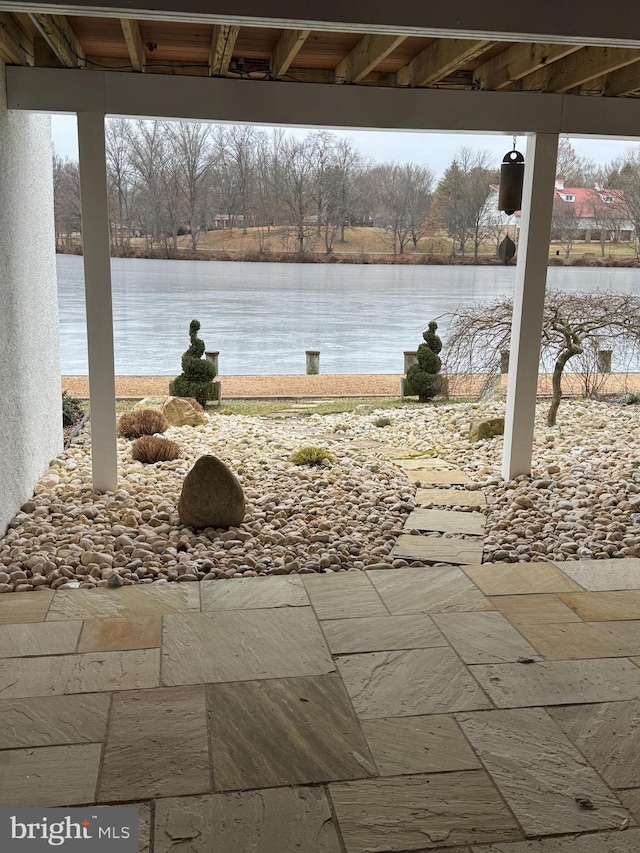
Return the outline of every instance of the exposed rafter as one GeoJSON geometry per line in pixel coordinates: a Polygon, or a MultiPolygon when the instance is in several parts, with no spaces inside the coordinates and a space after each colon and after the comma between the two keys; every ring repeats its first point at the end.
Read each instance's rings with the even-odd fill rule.
{"type": "Polygon", "coordinates": [[[550,65],[523,78],[520,87],[525,91],[534,91],[543,90],[548,92],[565,93],[603,75],[640,61],[640,50],[624,48],[604,48],[586,47],[550,65]]]}
{"type": "Polygon", "coordinates": [[[146,56],[138,22],[130,19],[121,19],[120,22],[127,46],[132,65],[136,71],[143,72],[146,70],[146,56]]]}
{"type": "Polygon", "coordinates": [[[275,46],[271,55],[269,64],[271,76],[275,79],[282,77],[290,67],[294,59],[304,44],[311,31],[309,30],[284,30],[281,34],[275,46]]]}
{"type": "Polygon", "coordinates": [[[635,63],[613,72],[604,77],[592,81],[587,86],[597,91],[601,91],[603,95],[614,97],[628,95],[640,89],[640,63],[635,63]]]}
{"type": "Polygon", "coordinates": [[[397,72],[397,84],[404,86],[429,86],[441,80],[466,62],[472,60],[489,47],[492,43],[488,41],[475,41],[463,39],[441,39],[432,42],[409,63],[397,72]]]}
{"type": "Polygon", "coordinates": [[[10,64],[26,65],[33,64],[34,47],[32,38],[24,31],[19,22],[13,15],[5,12],[0,12],[0,59],[10,64]]]}
{"type": "Polygon", "coordinates": [[[31,19],[63,66],[70,68],[86,66],[86,61],[85,53],[72,28],[67,18],[61,15],[31,14],[31,19]]]}
{"type": "Polygon", "coordinates": [[[474,79],[480,82],[484,90],[499,90],[507,87],[512,83],[579,50],[578,46],[547,44],[516,44],[486,62],[474,71],[474,79]]]}
{"type": "Polygon", "coordinates": [[[238,36],[240,28],[236,26],[220,25],[214,25],[209,62],[209,74],[212,76],[225,76],[228,70],[236,40],[238,36]]]}
{"type": "Polygon", "coordinates": [[[405,40],[403,36],[367,35],[359,41],[347,56],[340,63],[335,70],[335,76],[336,82],[342,82],[351,84],[359,82],[396,48],[399,44],[405,40]]]}

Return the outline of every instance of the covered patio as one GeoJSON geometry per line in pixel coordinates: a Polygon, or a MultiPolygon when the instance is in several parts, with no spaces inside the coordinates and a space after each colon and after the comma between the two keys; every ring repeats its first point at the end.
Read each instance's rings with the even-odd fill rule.
{"type": "Polygon", "coordinates": [[[70,590],[17,593],[0,599],[1,683],[0,804],[14,806],[132,805],[141,811],[140,852],[180,851],[234,853],[360,853],[438,850],[460,853],[636,853],[640,844],[640,766],[638,762],[640,699],[640,589],[628,561],[611,560],[594,576],[593,564],[469,565],[220,581],[92,591],[70,590]]]}

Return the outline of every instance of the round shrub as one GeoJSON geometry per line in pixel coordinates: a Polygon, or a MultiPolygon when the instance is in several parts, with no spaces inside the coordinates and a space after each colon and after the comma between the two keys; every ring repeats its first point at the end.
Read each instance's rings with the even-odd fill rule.
{"type": "Polygon", "coordinates": [[[118,434],[123,437],[130,439],[134,439],[143,436],[150,436],[159,433],[164,433],[168,427],[169,424],[163,413],[155,409],[145,408],[125,413],[120,416],[118,423],[118,434]]]}
{"type": "Polygon", "coordinates": [[[307,446],[301,448],[292,455],[291,460],[294,464],[299,465],[317,466],[329,464],[333,461],[333,457],[326,449],[313,446],[307,446]]]}
{"type": "Polygon", "coordinates": [[[132,446],[132,456],[135,460],[145,464],[176,460],[180,455],[180,448],[178,444],[170,440],[150,435],[145,435],[135,440],[132,446]]]}
{"type": "Polygon", "coordinates": [[[391,425],[393,421],[391,417],[387,416],[379,416],[373,421],[373,425],[379,428],[383,428],[391,425]]]}

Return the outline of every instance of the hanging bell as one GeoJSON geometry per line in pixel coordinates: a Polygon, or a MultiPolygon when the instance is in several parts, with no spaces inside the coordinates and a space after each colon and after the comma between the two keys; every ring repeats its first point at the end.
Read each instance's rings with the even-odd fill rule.
{"type": "Polygon", "coordinates": [[[524,168],[525,164],[523,155],[514,148],[504,156],[501,166],[498,205],[498,209],[510,215],[521,209],[524,177],[524,168]]]}

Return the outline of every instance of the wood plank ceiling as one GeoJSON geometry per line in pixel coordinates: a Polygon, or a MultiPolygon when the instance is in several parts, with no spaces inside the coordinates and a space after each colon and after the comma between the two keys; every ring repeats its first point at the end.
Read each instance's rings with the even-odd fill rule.
{"type": "Polygon", "coordinates": [[[426,87],[567,93],[616,97],[640,96],[640,50],[572,45],[516,43],[463,39],[440,39],[334,32],[324,32],[184,23],[0,12],[0,59],[12,64],[192,75],[392,87],[426,87]]]}

